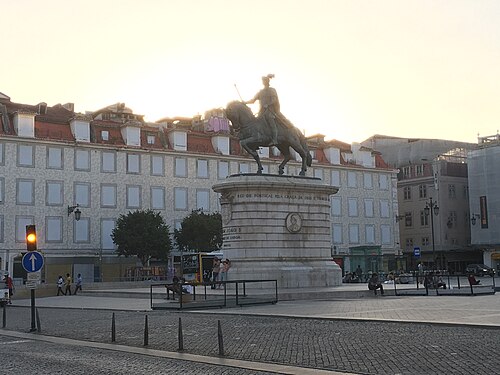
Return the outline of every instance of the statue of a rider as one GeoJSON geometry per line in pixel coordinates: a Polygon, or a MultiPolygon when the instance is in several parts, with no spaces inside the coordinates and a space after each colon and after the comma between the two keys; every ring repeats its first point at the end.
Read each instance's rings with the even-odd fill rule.
{"type": "Polygon", "coordinates": [[[260,104],[259,116],[263,116],[271,128],[272,139],[269,145],[270,146],[278,144],[277,136],[278,132],[277,126],[277,121],[287,128],[292,128],[293,126],[290,122],[280,111],[280,104],[276,90],[270,86],[270,79],[274,78],[274,74],[270,74],[262,77],[262,81],[264,88],[257,93],[252,99],[244,102],[246,104],[251,104],[258,100],[260,104]]]}

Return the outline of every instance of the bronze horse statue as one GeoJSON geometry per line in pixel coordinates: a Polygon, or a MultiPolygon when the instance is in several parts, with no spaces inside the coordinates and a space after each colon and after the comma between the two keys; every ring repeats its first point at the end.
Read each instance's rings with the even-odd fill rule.
{"type": "MultiPolygon", "coordinates": [[[[257,174],[262,174],[263,168],[257,150],[261,147],[265,147],[269,146],[272,139],[271,129],[263,116],[255,117],[250,108],[242,102],[234,101],[227,105],[225,112],[227,117],[231,122],[234,130],[239,133],[240,144],[255,160],[258,166],[257,174]]],[[[302,167],[299,175],[304,176],[308,166],[311,166],[312,160],[306,140],[303,134],[296,127],[287,127],[278,117],[276,120],[278,130],[276,146],[284,157],[282,162],[279,166],[279,175],[283,175],[285,166],[291,158],[290,147],[300,155],[302,160],[302,167]]]]}

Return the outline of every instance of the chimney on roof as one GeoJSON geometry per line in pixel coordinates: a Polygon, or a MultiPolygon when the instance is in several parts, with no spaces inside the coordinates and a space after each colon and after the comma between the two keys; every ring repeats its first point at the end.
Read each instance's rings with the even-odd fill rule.
{"type": "Polygon", "coordinates": [[[38,107],[38,114],[41,115],[45,115],[47,111],[47,103],[43,102],[42,102],[37,105],[38,107]]]}
{"type": "Polygon", "coordinates": [[[62,105],[65,109],[71,112],[74,112],[74,103],[66,103],[62,105]]]}

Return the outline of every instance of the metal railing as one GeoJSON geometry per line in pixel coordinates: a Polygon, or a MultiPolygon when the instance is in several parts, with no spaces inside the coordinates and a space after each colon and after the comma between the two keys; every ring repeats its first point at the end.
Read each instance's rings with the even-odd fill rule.
{"type": "Polygon", "coordinates": [[[150,286],[150,303],[151,309],[181,309],[185,308],[194,309],[202,308],[231,307],[259,304],[274,304],[278,302],[278,295],[277,280],[237,280],[232,281],[193,283],[152,283],[150,286]],[[214,289],[213,286],[220,286],[220,289],[214,289]]]}

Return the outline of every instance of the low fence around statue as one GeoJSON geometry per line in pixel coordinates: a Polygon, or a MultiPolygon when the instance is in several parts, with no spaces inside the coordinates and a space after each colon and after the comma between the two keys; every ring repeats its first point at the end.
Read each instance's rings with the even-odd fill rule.
{"type": "Polygon", "coordinates": [[[274,304],[278,302],[278,293],[277,280],[236,280],[232,281],[197,283],[154,283],[150,285],[150,305],[152,310],[163,309],[184,309],[213,308],[231,307],[260,304],[274,304]]]}
{"type": "Polygon", "coordinates": [[[408,295],[415,296],[440,295],[476,295],[495,294],[496,290],[496,276],[474,279],[477,283],[472,280],[469,280],[468,275],[442,275],[438,278],[430,276],[428,273],[424,274],[418,274],[416,273],[409,278],[408,282],[404,284],[396,282],[383,282],[384,289],[393,288],[395,296],[404,296],[408,295]]]}

